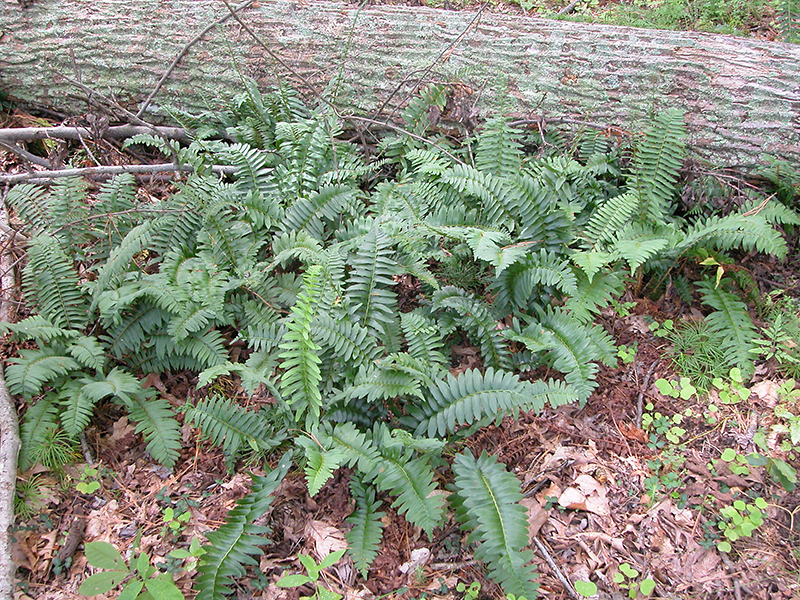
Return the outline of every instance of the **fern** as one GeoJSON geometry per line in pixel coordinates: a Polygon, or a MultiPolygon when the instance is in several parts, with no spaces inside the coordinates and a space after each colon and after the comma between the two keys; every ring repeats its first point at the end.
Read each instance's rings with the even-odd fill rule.
{"type": "Polygon", "coordinates": [[[376,501],[374,488],[366,486],[359,478],[353,477],[350,483],[351,496],[355,504],[354,512],[346,519],[351,526],[351,530],[345,533],[348,544],[348,552],[353,559],[356,569],[366,578],[369,567],[376,558],[384,527],[382,518],[387,514],[377,510],[381,505],[381,501],[376,501]]]}
{"type": "Polygon", "coordinates": [[[312,437],[296,437],[296,444],[304,449],[306,460],[305,470],[309,495],[315,496],[326,482],[339,467],[346,458],[345,454],[342,450],[335,447],[328,449],[321,447],[312,432],[312,437]]]}
{"type": "Polygon", "coordinates": [[[534,293],[538,287],[540,297],[545,295],[545,288],[555,288],[565,295],[571,295],[577,293],[577,280],[567,261],[561,259],[554,254],[544,249],[535,254],[530,254],[498,275],[490,288],[496,293],[495,304],[499,309],[509,312],[515,308],[527,308],[533,300],[538,299],[534,293]]]}
{"type": "Polygon", "coordinates": [[[80,365],[72,358],[63,354],[63,349],[58,346],[47,346],[36,350],[20,350],[20,357],[10,359],[6,369],[6,378],[11,394],[19,394],[29,398],[40,393],[45,385],[69,373],[80,369],[80,365]]]}
{"type": "Polygon", "coordinates": [[[508,119],[503,115],[498,115],[488,119],[479,137],[475,155],[475,165],[478,170],[500,177],[510,177],[518,173],[522,162],[522,147],[518,140],[522,133],[508,125],[508,119]]]}
{"type": "Polygon", "coordinates": [[[283,351],[279,356],[283,359],[282,366],[284,372],[281,378],[281,391],[287,403],[295,406],[297,422],[302,415],[307,413],[312,422],[319,419],[322,402],[320,390],[321,375],[319,366],[321,361],[317,353],[320,347],[310,336],[316,308],[320,298],[322,269],[319,265],[310,268],[303,278],[303,287],[292,310],[292,316],[287,325],[287,330],[283,337],[283,343],[279,346],[283,351]]]}
{"type": "Polygon", "coordinates": [[[379,339],[385,339],[389,329],[396,320],[396,297],[391,288],[395,283],[391,277],[396,274],[396,264],[390,257],[390,239],[379,228],[375,228],[366,235],[351,262],[352,268],[347,284],[346,296],[351,307],[351,314],[358,324],[366,328],[379,339]]]}
{"type": "Polygon", "coordinates": [[[36,450],[47,438],[49,431],[58,427],[58,404],[55,395],[46,395],[41,398],[26,411],[20,426],[20,438],[21,446],[18,459],[18,467],[21,472],[25,472],[35,465],[36,450]]]}
{"type": "Polygon", "coordinates": [[[712,281],[705,280],[697,283],[696,287],[700,290],[704,303],[715,310],[705,318],[711,332],[716,335],[722,350],[729,365],[739,367],[746,376],[752,373],[753,367],[752,352],[755,347],[756,330],[744,304],[733,294],[716,287],[712,281]]]}
{"type": "Polygon", "coordinates": [[[639,198],[638,219],[641,222],[663,223],[671,213],[670,203],[675,193],[675,185],[685,152],[685,141],[686,134],[683,122],[683,114],[674,108],[657,115],[644,140],[637,145],[633,163],[632,186],[639,198]]]}
{"type": "Polygon", "coordinates": [[[231,467],[241,451],[242,447],[259,450],[266,450],[274,447],[272,431],[264,413],[244,410],[233,400],[215,395],[211,395],[193,405],[188,403],[184,408],[187,421],[200,428],[206,438],[213,444],[222,448],[229,468],[231,467]]]}
{"type": "Polygon", "coordinates": [[[497,371],[490,368],[483,374],[477,370],[467,370],[457,378],[449,373],[446,379],[438,382],[428,390],[429,399],[407,407],[409,414],[406,422],[414,429],[417,435],[437,436],[442,437],[449,433],[455,432],[459,425],[470,425],[501,417],[508,413],[516,414],[519,410],[540,411],[548,401],[553,407],[576,400],[577,394],[561,384],[554,382],[547,384],[541,381],[532,383],[520,381],[517,376],[509,372],[497,371]]]}
{"type": "Polygon", "coordinates": [[[456,517],[462,524],[462,528],[474,530],[469,537],[470,542],[480,541],[474,557],[486,564],[490,575],[503,589],[504,593],[531,599],[538,597],[538,584],[532,582],[537,573],[531,563],[534,553],[525,549],[529,543],[527,512],[519,503],[522,498],[519,481],[504,469],[504,465],[484,453],[477,460],[469,453],[456,454],[453,464],[456,492],[450,499],[456,510],[456,517]]]}
{"type": "MultiPolygon", "coordinates": [[[[147,444],[147,449],[153,459],[168,467],[172,467],[178,459],[181,443],[181,434],[179,426],[168,402],[163,399],[149,399],[152,394],[149,390],[140,389],[137,382],[129,388],[138,387],[139,389],[118,397],[127,410],[132,421],[136,422],[136,433],[142,433],[147,444]]],[[[135,380],[129,375],[120,374],[121,386],[129,383],[131,379],[135,380]]]]}
{"type": "Polygon", "coordinates": [[[776,4],[778,27],[783,41],[790,43],[800,43],[800,1],[796,0],[779,0],[776,4]]]}
{"type": "Polygon", "coordinates": [[[636,212],[639,206],[639,198],[635,193],[629,192],[607,200],[595,211],[585,227],[585,232],[594,247],[603,242],[607,242],[615,238],[617,233],[629,224],[631,218],[636,212]]]}
{"type": "Polygon", "coordinates": [[[205,534],[210,544],[203,546],[206,552],[200,559],[197,570],[199,574],[195,580],[196,600],[222,600],[233,591],[234,577],[242,577],[245,573],[244,565],[257,565],[255,558],[262,554],[260,547],[270,542],[264,536],[269,533],[269,529],[253,522],[265,513],[272,501],[272,494],[288,472],[291,462],[288,455],[284,455],[277,467],[265,476],[261,477],[253,475],[250,491],[245,497],[237,501],[236,505],[227,515],[226,522],[215,531],[205,534]]]}
{"type": "Polygon", "coordinates": [[[28,253],[28,263],[24,272],[23,283],[24,289],[30,301],[38,307],[40,313],[56,326],[66,329],[84,329],[88,323],[88,307],[77,277],[70,260],[55,238],[48,235],[41,235],[32,240],[28,253]]]}

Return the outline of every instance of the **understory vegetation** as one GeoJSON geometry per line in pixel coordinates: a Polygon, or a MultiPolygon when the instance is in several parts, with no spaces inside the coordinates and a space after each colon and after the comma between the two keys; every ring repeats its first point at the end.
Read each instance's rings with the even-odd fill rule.
{"type": "MultiPolygon", "coordinates": [[[[220,526],[177,556],[197,567],[194,588],[198,600],[223,600],[270,542],[270,532],[259,520],[288,471],[302,469],[312,498],[339,472],[347,471],[352,505],[346,550],[360,576],[367,579],[381,543],[387,506],[429,537],[452,516],[468,535],[473,554],[506,595],[533,600],[538,594],[521,483],[497,458],[470,450],[470,435],[508,416],[588,401],[601,365],[614,366],[631,355],[594,319],[603,310],[623,311],[625,290],[639,298],[699,299],[704,312],[689,322],[653,324],[653,331],[671,342],[673,367],[685,380],[660,382],[661,393],[683,397],[715,391],[733,397],[761,364],[800,379],[798,300],[785,293],[761,297],[736,257],[758,253],[786,259],[786,235],[800,223],[791,173],[771,169],[774,190],[752,189],[719,209],[704,201],[689,209],[681,199],[680,171],[686,156],[683,114],[669,109],[656,115],[647,131],[629,140],[589,130],[572,141],[516,128],[498,112],[475,133],[458,139],[431,128],[431,112],[444,110],[450,87],[431,84],[405,109],[403,129],[380,137],[369,156],[344,134],[345,122],[326,108],[310,109],[287,87],[263,95],[251,83],[226,111],[192,121],[195,139],[185,146],[144,134],[126,143],[160,152],[194,168],[172,194],[157,200],[140,193],[133,175],[120,175],[93,191],[82,178],[63,178],[49,188],[19,183],[5,196],[29,239],[22,281],[30,317],[1,325],[23,348],[4,367],[9,390],[25,400],[20,468],[24,473],[39,464],[56,470],[75,460],[83,434],[99,409],[114,404],[134,423],[154,461],[172,469],[182,457],[188,425],[223,451],[230,470],[267,467],[220,526]],[[171,397],[147,381],[176,372],[189,372],[194,388],[187,398],[171,397]],[[211,173],[212,164],[236,167],[232,179],[211,173]],[[453,358],[472,348],[471,365],[453,358]]],[[[104,572],[87,579],[82,593],[103,594],[123,584],[126,596],[173,594],[172,578],[151,568],[145,553],[129,563],[112,547],[87,545],[87,559],[104,572]]],[[[669,447],[679,423],[646,408],[645,423],[656,448],[669,447]]],[[[746,534],[741,521],[757,527],[756,503],[719,516],[728,540],[746,534]]],[[[316,581],[323,566],[304,556],[305,575],[283,580],[284,587],[313,585],[315,598],[338,597],[316,581]]],[[[763,451],[757,460],[787,489],[797,481],[792,465],[763,451]]],[[[785,404],[786,438],[800,444],[799,420],[785,404]]],[[[698,179],[687,189],[704,198],[713,182],[698,179]]],[[[165,530],[180,530],[180,513],[165,516],[165,530]]],[[[624,589],[648,589],[649,584],[621,578],[624,589]]],[[[96,473],[86,472],[79,483],[87,491],[96,473]]]]}

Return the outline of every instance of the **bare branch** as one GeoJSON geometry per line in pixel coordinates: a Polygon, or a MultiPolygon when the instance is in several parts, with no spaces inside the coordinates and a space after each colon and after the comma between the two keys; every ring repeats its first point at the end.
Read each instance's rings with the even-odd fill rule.
{"type": "MultiPolygon", "coordinates": [[[[164,163],[151,165],[136,165],[106,166],[66,169],[51,171],[36,171],[28,173],[8,175],[0,175],[0,183],[41,182],[57,178],[75,176],[106,176],[127,173],[142,174],[170,172],[191,172],[195,168],[189,165],[179,165],[175,163],[164,163]]],[[[235,172],[236,168],[232,166],[220,165],[215,165],[210,168],[214,174],[231,174],[235,172]]]]}
{"type": "MultiPolygon", "coordinates": [[[[15,141],[27,141],[49,139],[60,139],[79,140],[84,138],[93,139],[94,135],[91,129],[83,127],[57,126],[59,127],[36,127],[0,129],[0,141],[8,142],[15,141]]],[[[161,127],[134,125],[111,126],[104,131],[102,137],[106,139],[125,139],[141,134],[156,133],[163,138],[187,142],[191,140],[190,136],[186,130],[176,127],[161,127]]]]}

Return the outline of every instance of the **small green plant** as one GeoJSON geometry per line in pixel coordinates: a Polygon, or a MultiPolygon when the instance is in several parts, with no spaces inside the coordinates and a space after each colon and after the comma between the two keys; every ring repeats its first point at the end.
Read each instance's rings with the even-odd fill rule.
{"type": "Polygon", "coordinates": [[[645,407],[645,411],[642,416],[642,428],[649,433],[649,447],[656,449],[662,448],[668,443],[675,445],[679,444],[683,435],[685,435],[686,430],[678,425],[682,423],[684,416],[680,413],[676,413],[670,417],[659,412],[653,412],[654,407],[652,403],[648,403],[645,407]]]}
{"type": "Polygon", "coordinates": [[[730,448],[723,449],[721,456],[721,460],[728,465],[727,466],[731,473],[742,476],[749,475],[750,471],[748,464],[748,459],[743,455],[730,448]]]}
{"type": "Polygon", "coordinates": [[[191,513],[188,509],[177,514],[175,510],[171,507],[168,507],[163,510],[162,518],[165,525],[165,529],[174,534],[176,534],[183,530],[188,522],[191,518],[191,513]]]}
{"type": "Polygon", "coordinates": [[[311,596],[301,596],[300,600],[341,600],[343,596],[335,592],[329,590],[320,585],[318,581],[321,573],[324,569],[332,566],[340,560],[344,554],[346,550],[338,550],[329,554],[318,563],[310,556],[302,553],[298,554],[298,558],[305,569],[307,574],[284,575],[275,585],[285,588],[295,588],[303,586],[307,584],[313,584],[314,592],[311,596]]]}
{"type": "Polygon", "coordinates": [[[84,466],[78,481],[75,486],[78,492],[88,495],[96,492],[101,488],[101,483],[98,478],[99,473],[99,469],[84,465],[84,466]]]}
{"type": "Polygon", "coordinates": [[[14,498],[14,513],[20,519],[26,519],[34,516],[42,508],[44,496],[41,491],[41,479],[39,474],[34,474],[25,478],[19,477],[16,483],[16,492],[14,498]]]}
{"type": "Polygon", "coordinates": [[[588,598],[593,596],[597,594],[598,589],[596,585],[592,581],[575,580],[574,585],[575,591],[582,596],[588,598]]]}
{"type": "Polygon", "coordinates": [[[613,577],[614,582],[619,585],[621,589],[628,590],[627,594],[629,598],[633,599],[638,598],[640,594],[644,597],[649,596],[653,591],[655,587],[655,582],[652,578],[647,578],[637,581],[640,574],[638,570],[632,567],[627,563],[621,563],[618,570],[613,577]]]}
{"type": "Polygon", "coordinates": [[[720,402],[724,404],[736,404],[749,398],[750,394],[749,388],[745,387],[742,372],[737,366],[729,370],[729,380],[725,380],[719,377],[713,379],[712,384],[718,391],[720,402]]]}
{"type": "Polygon", "coordinates": [[[637,304],[636,302],[621,302],[614,298],[611,298],[611,305],[617,316],[622,318],[632,315],[631,309],[635,308],[637,304]]]}
{"type": "Polygon", "coordinates": [[[625,345],[618,346],[617,351],[617,356],[621,359],[623,364],[629,364],[634,362],[636,354],[639,344],[635,343],[629,348],[625,345]]]}
{"type": "Polygon", "coordinates": [[[763,524],[763,510],[767,509],[768,504],[763,498],[757,497],[752,504],[739,500],[734,501],[733,505],[724,507],[720,511],[721,519],[716,523],[726,539],[717,543],[717,549],[721,552],[731,552],[731,543],[743,537],[750,537],[757,527],[763,524]]]}
{"type": "Polygon", "coordinates": [[[184,596],[175,584],[171,574],[162,572],[151,565],[149,556],[144,552],[139,552],[137,557],[128,565],[117,549],[109,542],[98,541],[86,543],[85,552],[88,563],[100,571],[88,577],[79,588],[79,594],[93,596],[107,593],[121,585],[123,589],[117,597],[121,600],[151,600],[155,598],[162,600],[183,600],[184,596]]]}
{"type": "Polygon", "coordinates": [[[185,561],[183,568],[188,571],[196,569],[199,560],[207,551],[200,545],[200,541],[198,537],[194,536],[191,541],[188,549],[179,548],[170,552],[168,556],[174,559],[185,561]]]}
{"type": "Polygon", "coordinates": [[[661,323],[654,321],[649,325],[649,329],[654,336],[664,338],[670,336],[675,330],[675,325],[673,320],[669,319],[661,323]]]}
{"type": "Polygon", "coordinates": [[[658,379],[655,384],[661,394],[675,398],[680,398],[684,400],[688,400],[697,393],[697,389],[692,385],[691,380],[687,377],[681,377],[677,384],[662,378],[658,379]]]}
{"type": "Polygon", "coordinates": [[[476,600],[480,592],[481,588],[481,584],[477,581],[473,581],[468,587],[464,582],[459,582],[456,587],[456,590],[464,594],[463,599],[466,600],[476,600]]]}

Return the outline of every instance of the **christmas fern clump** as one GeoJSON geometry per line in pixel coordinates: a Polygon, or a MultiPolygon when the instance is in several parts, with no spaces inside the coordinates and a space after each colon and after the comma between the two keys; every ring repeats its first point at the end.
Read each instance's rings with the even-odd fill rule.
{"type": "MultiPolygon", "coordinates": [[[[787,255],[780,227],[799,224],[796,212],[754,196],[740,211],[688,220],[676,213],[677,176],[685,154],[683,119],[677,111],[661,113],[628,153],[628,167],[600,136],[582,142],[577,157],[548,144],[537,156],[527,153],[531,141],[501,116],[492,117],[463,144],[451,135],[426,140],[450,106],[451,85],[430,85],[404,109],[405,128],[378,140],[378,158],[370,161],[342,135],[343,123],[332,110],[307,108],[288,87],[262,94],[247,80],[244,94],[197,126],[195,141],[184,146],[141,135],[129,143],[144,144],[195,167],[170,197],[142,200],[131,176],[119,176],[92,193],[81,179],[65,180],[47,190],[27,184],[13,187],[6,197],[30,240],[23,276],[24,297],[38,314],[2,329],[29,343],[4,365],[8,387],[28,404],[22,425],[21,468],[33,467],[47,441],[61,436],[75,444],[101,402],[113,402],[129,414],[153,459],[173,467],[180,457],[181,439],[193,426],[204,441],[221,448],[230,470],[244,457],[252,464],[283,444],[293,449],[267,477],[254,477],[252,489],[209,540],[195,583],[198,600],[223,600],[269,541],[259,520],[292,460],[303,471],[310,496],[349,476],[353,507],[347,541],[357,571],[366,578],[379,550],[387,506],[432,538],[451,508],[476,545],[475,555],[506,592],[534,600],[536,591],[518,480],[493,458],[459,454],[452,464],[456,492],[447,501],[439,482],[448,479],[448,445],[503,417],[589,399],[600,364],[616,365],[617,347],[595,317],[622,293],[626,280],[658,288],[686,259],[742,251],[787,255]],[[170,371],[197,383],[183,406],[142,383],[170,371]],[[210,166],[221,162],[235,168],[232,176],[212,177],[210,166]],[[564,380],[532,378],[542,369],[564,380]],[[181,430],[175,410],[185,413],[181,430]]],[[[704,281],[697,286],[711,312],[705,320],[730,365],[745,367],[757,335],[743,303],[729,292],[704,281]]]]}

